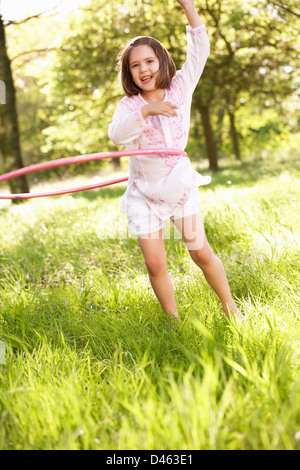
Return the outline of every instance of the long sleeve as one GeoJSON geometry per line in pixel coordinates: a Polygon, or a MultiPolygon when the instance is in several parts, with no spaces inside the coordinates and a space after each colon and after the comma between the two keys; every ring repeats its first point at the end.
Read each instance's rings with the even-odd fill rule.
{"type": "Polygon", "coordinates": [[[186,61],[176,76],[176,80],[180,80],[186,95],[187,93],[190,97],[194,91],[201,76],[210,52],[210,46],[208,37],[206,31],[205,26],[203,25],[193,29],[188,25],[186,29],[187,37],[187,56],[186,61]]]}
{"type": "Polygon", "coordinates": [[[136,111],[132,110],[126,103],[126,98],[121,100],[118,104],[111,123],[108,129],[108,133],[109,137],[115,145],[124,145],[131,142],[135,140],[140,136],[143,131],[152,127],[152,123],[149,118],[145,119],[142,114],[140,109],[136,111]]]}

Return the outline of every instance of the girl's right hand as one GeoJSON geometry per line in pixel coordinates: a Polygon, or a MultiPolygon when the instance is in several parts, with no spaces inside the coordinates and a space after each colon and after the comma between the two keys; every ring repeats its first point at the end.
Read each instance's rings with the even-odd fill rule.
{"type": "Polygon", "coordinates": [[[148,116],[153,115],[162,115],[168,117],[174,117],[178,114],[176,112],[177,106],[176,106],[169,102],[165,102],[157,101],[144,106],[141,109],[142,114],[145,120],[148,116]]]}

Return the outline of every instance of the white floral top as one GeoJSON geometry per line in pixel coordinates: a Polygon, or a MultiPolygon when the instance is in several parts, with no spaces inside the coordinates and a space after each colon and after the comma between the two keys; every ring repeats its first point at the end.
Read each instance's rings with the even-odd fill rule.
{"type": "MultiPolygon", "coordinates": [[[[108,131],[110,139],[117,145],[125,145],[126,150],[151,149],[175,149],[184,150],[187,144],[190,124],[190,115],[192,95],[203,71],[210,50],[209,42],[204,25],[194,29],[187,27],[187,58],[182,68],[172,80],[170,88],[165,90],[165,100],[177,106],[177,116],[169,118],[161,115],[150,116],[144,120],[140,109],[147,103],[140,94],[130,97],[124,97],[118,104],[108,131]]],[[[136,185],[152,210],[163,220],[172,216],[178,205],[183,205],[188,198],[192,190],[201,185],[210,183],[210,177],[204,177],[193,169],[189,158],[184,156],[160,155],[154,154],[152,155],[136,155],[130,157],[129,166],[130,171],[127,189],[121,201],[121,212],[127,212],[126,196],[133,190],[136,185]]]]}

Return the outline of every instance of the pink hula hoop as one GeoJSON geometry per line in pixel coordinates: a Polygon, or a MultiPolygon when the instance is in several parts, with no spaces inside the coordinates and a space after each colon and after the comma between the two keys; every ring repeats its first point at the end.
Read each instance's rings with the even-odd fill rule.
{"type": "MultiPolygon", "coordinates": [[[[166,149],[161,149],[138,150],[130,151],[118,151],[97,153],[71,157],[40,163],[9,172],[0,176],[0,183],[23,175],[47,169],[65,165],[103,159],[114,158],[125,156],[157,154],[165,155],[166,154],[187,156],[186,152],[176,149],[166,149]]],[[[87,185],[75,188],[58,190],[42,193],[28,193],[4,195],[0,193],[0,199],[26,199],[51,196],[78,192],[102,187],[126,181],[128,180],[128,176],[120,178],[90,185],[87,185]]]]}

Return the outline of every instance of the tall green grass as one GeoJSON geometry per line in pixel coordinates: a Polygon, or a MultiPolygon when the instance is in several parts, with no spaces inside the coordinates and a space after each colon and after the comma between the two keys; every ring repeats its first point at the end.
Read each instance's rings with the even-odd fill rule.
{"type": "Polygon", "coordinates": [[[170,272],[175,288],[182,325],[174,325],[164,314],[152,292],[137,241],[133,238],[124,238],[125,222],[118,214],[119,198],[124,190],[124,186],[60,197],[33,200],[17,206],[5,204],[0,209],[0,338],[6,345],[5,364],[0,365],[0,449],[243,449],[300,449],[300,366],[299,197],[300,181],[297,160],[290,156],[242,163],[223,162],[223,171],[213,177],[213,183],[200,191],[202,198],[201,210],[210,244],[223,262],[235,299],[247,318],[243,323],[228,322],[215,295],[205,282],[202,274],[191,261],[183,243],[170,228],[170,237],[165,241],[170,272]],[[113,233],[122,234],[121,238],[108,238],[113,233]]]}

